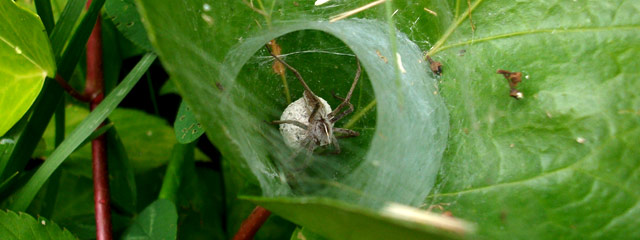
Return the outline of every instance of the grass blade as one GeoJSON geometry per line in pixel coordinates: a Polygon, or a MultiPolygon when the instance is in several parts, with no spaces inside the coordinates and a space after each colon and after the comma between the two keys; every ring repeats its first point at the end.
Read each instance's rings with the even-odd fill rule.
{"type": "Polygon", "coordinates": [[[114,91],[106,97],[102,103],[87,117],[51,155],[37,171],[29,181],[14,195],[15,199],[9,208],[17,211],[25,211],[37,193],[49,177],[76,148],[99,126],[124,98],[133,87],[155,59],[156,55],[152,53],[147,53],[114,91]]]}
{"type": "Polygon", "coordinates": [[[51,34],[55,24],[50,0],[35,0],[35,5],[37,13],[41,19],[45,28],[47,32],[47,34],[51,34]]]}
{"type": "Polygon", "coordinates": [[[79,17],[85,4],[85,0],[69,0],[60,16],[58,21],[50,35],[50,38],[55,58],[59,59],[64,49],[65,44],[68,40],[74,27],[76,26],[77,20],[79,17]]]}

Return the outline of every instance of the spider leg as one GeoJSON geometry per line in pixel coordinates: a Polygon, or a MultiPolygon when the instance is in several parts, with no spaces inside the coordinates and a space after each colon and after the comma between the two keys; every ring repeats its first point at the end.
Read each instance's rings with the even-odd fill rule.
{"type": "Polygon", "coordinates": [[[310,115],[309,116],[308,122],[311,123],[315,116],[317,114],[320,107],[320,103],[316,103],[314,106],[314,107],[310,115]]]}
{"type": "Polygon", "coordinates": [[[360,135],[358,132],[349,129],[341,128],[333,128],[334,133],[339,133],[340,135],[336,137],[339,138],[345,138],[356,137],[360,135]]]}
{"type": "Polygon", "coordinates": [[[313,99],[315,102],[319,102],[318,98],[313,92],[303,79],[300,73],[294,68],[285,62],[273,53],[269,47],[266,43],[265,46],[270,55],[272,56],[290,70],[291,70],[301,83],[304,87],[305,91],[311,93],[310,95],[312,95],[313,99]]]}
{"type": "Polygon", "coordinates": [[[339,154],[341,151],[338,141],[335,135],[332,135],[331,137],[332,141],[332,145],[333,145],[335,149],[332,153],[333,154],[339,154]]]}
{"type": "Polygon", "coordinates": [[[267,123],[274,124],[291,124],[299,127],[303,129],[307,130],[308,128],[305,124],[294,120],[277,120],[275,121],[269,122],[267,123]]]}
{"type": "Polygon", "coordinates": [[[349,102],[347,102],[348,106],[349,107],[342,112],[336,116],[330,119],[331,122],[334,123],[343,118],[347,115],[353,112],[354,110],[354,109],[353,105],[349,102]]]}
{"type": "Polygon", "coordinates": [[[345,116],[347,114],[340,114],[344,116],[337,118],[333,117],[340,112],[342,108],[343,108],[347,105],[351,105],[349,101],[357,84],[360,77],[361,71],[361,67],[358,59],[356,57],[357,69],[356,74],[353,82],[349,91],[346,96],[343,100],[341,104],[328,115],[332,120],[332,122],[334,118],[336,122],[338,120],[345,116]]]}

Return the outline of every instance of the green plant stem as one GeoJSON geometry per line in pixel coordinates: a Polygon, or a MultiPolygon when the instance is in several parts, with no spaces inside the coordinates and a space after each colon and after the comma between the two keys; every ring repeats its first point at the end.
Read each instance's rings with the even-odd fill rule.
{"type": "Polygon", "coordinates": [[[146,75],[146,78],[149,91],[150,98],[154,109],[154,113],[157,115],[159,115],[159,109],[153,86],[150,74],[148,71],[145,75],[146,75]]]}
{"type": "Polygon", "coordinates": [[[185,166],[189,164],[193,164],[194,160],[195,141],[188,144],[181,144],[179,143],[175,144],[172,153],[171,159],[167,168],[159,195],[158,199],[166,199],[172,201],[175,205],[177,202],[177,193],[181,183],[184,174],[184,170],[185,166]]]}

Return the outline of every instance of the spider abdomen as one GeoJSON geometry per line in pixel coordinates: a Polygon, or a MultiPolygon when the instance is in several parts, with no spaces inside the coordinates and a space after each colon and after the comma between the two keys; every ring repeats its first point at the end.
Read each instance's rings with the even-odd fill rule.
{"type": "Polygon", "coordinates": [[[312,126],[309,122],[309,118],[314,108],[306,101],[304,97],[302,97],[291,103],[283,112],[280,119],[282,121],[297,121],[307,126],[307,130],[293,124],[280,124],[280,131],[284,139],[286,145],[294,149],[298,149],[305,148],[309,141],[315,141],[309,144],[317,146],[323,146],[331,143],[331,137],[324,137],[324,135],[328,134],[332,135],[332,130],[333,124],[327,120],[327,114],[332,111],[330,105],[323,99],[318,97],[322,106],[316,114],[312,126]]]}

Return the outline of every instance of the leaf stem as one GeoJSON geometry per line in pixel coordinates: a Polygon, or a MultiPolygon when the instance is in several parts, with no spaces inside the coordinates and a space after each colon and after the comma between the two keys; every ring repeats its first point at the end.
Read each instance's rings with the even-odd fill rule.
{"type": "Polygon", "coordinates": [[[440,51],[441,46],[445,43],[448,38],[457,28],[464,20],[482,1],[483,0],[477,0],[474,4],[469,7],[468,11],[464,11],[461,16],[457,19],[455,23],[449,26],[449,27],[443,35],[434,45],[428,52],[426,55],[432,56],[436,53],[440,51]]]}
{"type": "Polygon", "coordinates": [[[241,225],[237,233],[233,238],[233,240],[248,240],[253,239],[254,236],[271,214],[270,211],[260,206],[256,206],[248,217],[241,225]]]}
{"type": "Polygon", "coordinates": [[[58,74],[55,77],[56,82],[71,96],[77,100],[83,102],[90,102],[91,98],[88,95],[79,93],[71,86],[58,74]]]}

